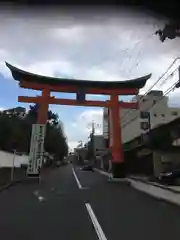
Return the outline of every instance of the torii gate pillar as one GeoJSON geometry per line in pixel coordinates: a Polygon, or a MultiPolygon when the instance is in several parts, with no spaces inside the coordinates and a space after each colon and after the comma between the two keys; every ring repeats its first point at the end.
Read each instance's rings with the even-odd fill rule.
{"type": "Polygon", "coordinates": [[[125,174],[123,156],[123,148],[121,136],[121,128],[120,117],[119,104],[118,95],[116,94],[112,94],[111,97],[110,101],[112,102],[112,106],[110,110],[111,112],[111,117],[112,141],[112,169],[113,177],[124,177],[125,174]]]}

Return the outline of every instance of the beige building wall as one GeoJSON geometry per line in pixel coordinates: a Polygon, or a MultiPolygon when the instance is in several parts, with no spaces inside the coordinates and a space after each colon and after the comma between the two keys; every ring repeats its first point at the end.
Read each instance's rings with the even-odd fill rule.
{"type": "MultiPolygon", "coordinates": [[[[143,132],[141,129],[140,112],[143,111],[148,111],[150,112],[151,124],[151,128],[157,127],[158,125],[167,123],[173,120],[178,117],[180,117],[180,109],[178,108],[173,108],[168,106],[168,98],[167,96],[163,96],[161,91],[152,91],[147,95],[145,96],[139,95],[134,98],[133,101],[138,101],[139,103],[139,109],[135,110],[124,109],[120,110],[121,126],[121,131],[122,139],[123,143],[127,142],[141,135],[143,132]]],[[[108,138],[109,129],[108,128],[108,118],[107,109],[104,109],[104,114],[105,112],[103,119],[103,134],[105,138],[108,138]]],[[[110,127],[110,145],[112,145],[112,132],[110,127]]],[[[110,126],[111,124],[111,119],[110,121],[110,126]]]]}

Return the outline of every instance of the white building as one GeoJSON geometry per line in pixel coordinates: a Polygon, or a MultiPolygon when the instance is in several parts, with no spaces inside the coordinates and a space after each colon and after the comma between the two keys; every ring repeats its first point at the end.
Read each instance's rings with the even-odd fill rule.
{"type": "Polygon", "coordinates": [[[26,108],[20,107],[15,107],[17,108],[7,109],[3,111],[3,112],[7,114],[11,114],[21,117],[19,118],[24,118],[25,117],[27,113],[26,112],[26,108]]]}
{"type": "Polygon", "coordinates": [[[94,135],[94,151],[104,150],[105,146],[104,136],[102,135],[94,135]]]}
{"type": "MultiPolygon", "coordinates": [[[[150,128],[153,128],[161,124],[167,123],[173,120],[178,117],[180,117],[180,108],[173,108],[168,106],[168,98],[167,96],[163,96],[163,92],[161,91],[152,91],[145,95],[146,96],[139,95],[134,97],[132,101],[138,101],[139,103],[139,109],[129,110],[131,109],[121,109],[120,111],[121,125],[121,129],[122,139],[123,143],[128,142],[133,139],[139,136],[143,133],[142,126],[142,121],[141,116],[140,118],[142,112],[149,112],[150,116],[150,128]]],[[[108,117],[109,119],[108,109],[104,109],[103,124],[103,134],[105,139],[107,139],[110,134],[110,144],[111,146],[111,127],[109,130],[108,123],[108,117]],[[110,129],[110,133],[109,132],[110,129]]],[[[111,126],[111,122],[110,120],[110,124],[111,126]]]]}

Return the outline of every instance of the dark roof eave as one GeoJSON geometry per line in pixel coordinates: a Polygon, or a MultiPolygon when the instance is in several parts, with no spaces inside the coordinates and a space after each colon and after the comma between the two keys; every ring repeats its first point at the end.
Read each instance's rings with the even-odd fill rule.
{"type": "Polygon", "coordinates": [[[167,145],[165,149],[163,146],[157,148],[157,147],[152,146],[150,149],[154,151],[167,152],[180,152],[180,146],[176,146],[170,145],[168,147],[167,145]]]}
{"type": "Polygon", "coordinates": [[[88,88],[88,87],[95,88],[102,88],[106,89],[111,88],[111,89],[122,88],[132,88],[139,89],[144,87],[146,83],[146,82],[151,76],[151,74],[138,78],[132,80],[122,81],[104,81],[106,82],[100,81],[96,81],[82,80],[63,78],[58,78],[43,76],[36,74],[31,73],[18,68],[6,62],[5,62],[7,67],[9,68],[12,74],[13,78],[17,81],[25,80],[31,82],[36,82],[44,84],[57,85],[65,85],[81,87],[88,88]]]}

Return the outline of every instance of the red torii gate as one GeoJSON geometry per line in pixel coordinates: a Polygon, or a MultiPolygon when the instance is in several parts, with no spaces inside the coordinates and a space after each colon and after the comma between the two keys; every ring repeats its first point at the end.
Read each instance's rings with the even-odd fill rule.
{"type": "Polygon", "coordinates": [[[112,171],[114,177],[124,177],[123,153],[121,137],[121,130],[119,108],[138,109],[138,102],[122,102],[118,100],[119,95],[137,95],[140,88],[144,87],[147,81],[151,76],[151,74],[147,75],[143,77],[132,80],[124,81],[105,81],[107,82],[99,81],[92,81],[58,78],[48,77],[30,73],[17,68],[7,63],[5,64],[10,70],[14,79],[18,81],[21,88],[24,88],[42,91],[42,95],[34,97],[23,96],[19,96],[18,99],[19,102],[32,103],[39,103],[38,119],[37,124],[46,124],[47,118],[48,108],[49,104],[55,104],[77,106],[90,106],[110,108],[112,119],[113,142],[112,147],[112,171]],[[60,99],[50,96],[51,92],[56,92],[77,93],[77,99],[60,99]],[[99,94],[110,95],[110,101],[98,101],[86,100],[85,97],[86,94],[99,94]]]}

